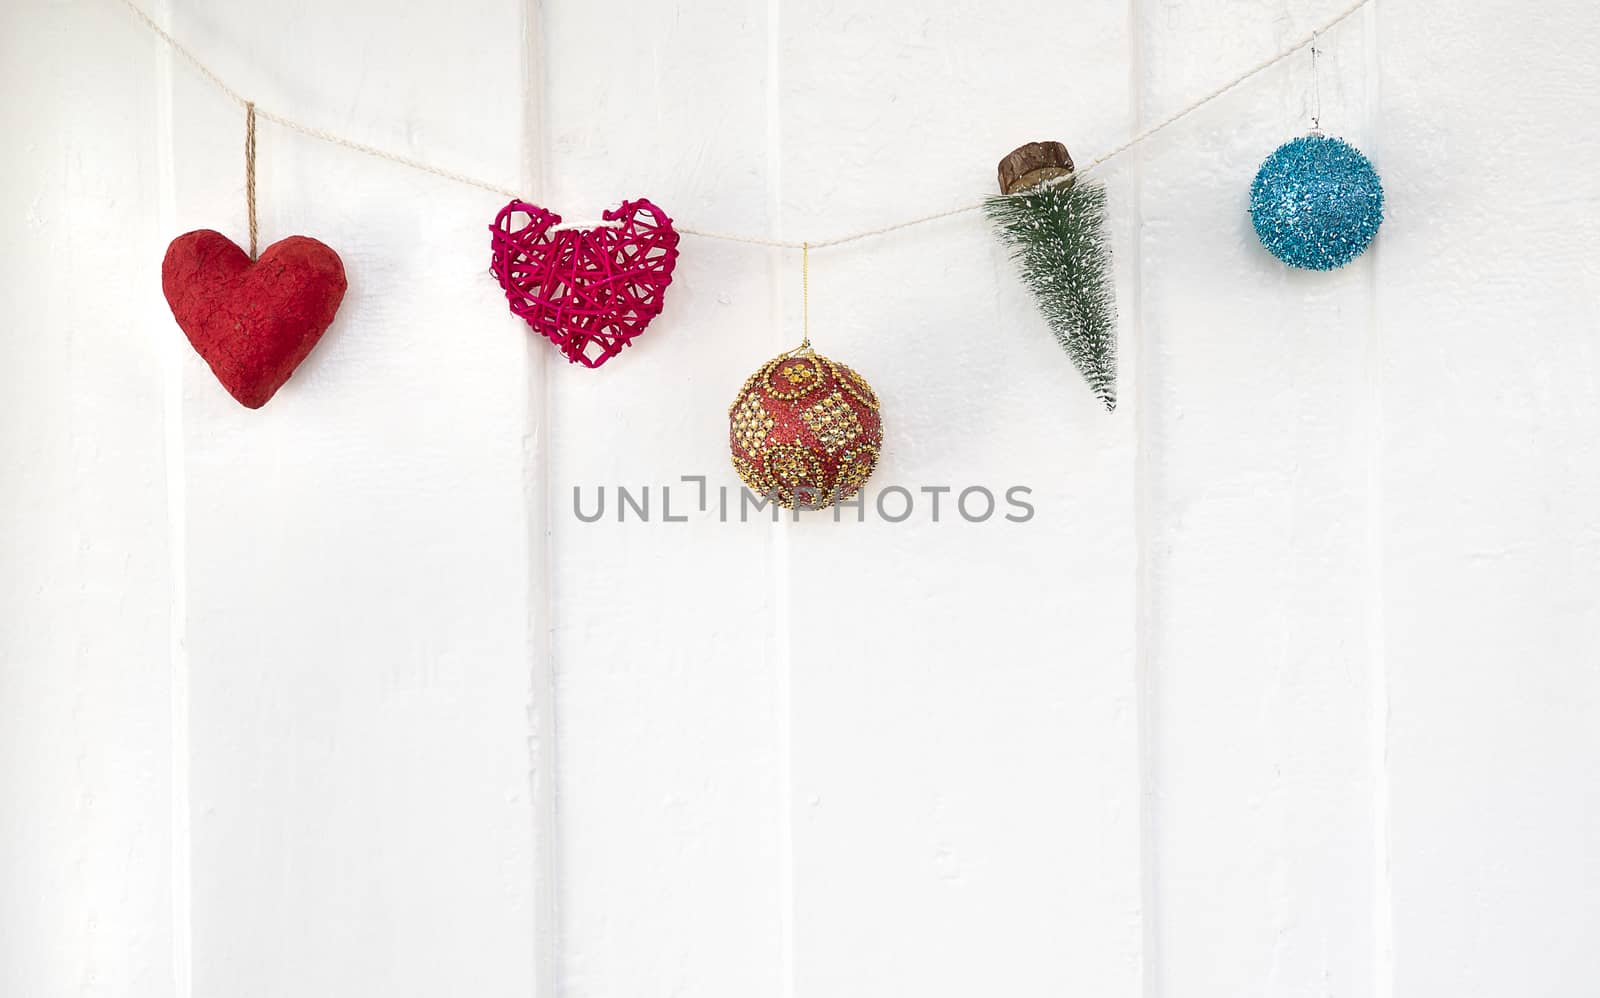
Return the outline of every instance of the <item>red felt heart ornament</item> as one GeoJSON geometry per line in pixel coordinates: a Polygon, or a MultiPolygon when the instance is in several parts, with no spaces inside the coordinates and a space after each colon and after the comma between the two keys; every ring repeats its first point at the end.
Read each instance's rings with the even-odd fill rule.
{"type": "Polygon", "coordinates": [[[332,321],[348,285],[341,260],[333,250],[315,239],[296,235],[272,244],[254,261],[230,239],[212,230],[198,230],[178,237],[169,245],[162,267],[163,290],[178,325],[227,391],[243,405],[256,410],[266,403],[310,353],[332,321]]]}
{"type": "Polygon", "coordinates": [[[512,312],[557,346],[569,360],[594,369],[621,351],[660,313],[676,262],[679,237],[667,215],[649,201],[640,198],[603,213],[606,224],[590,228],[560,228],[561,216],[517,199],[505,205],[492,225],[492,270],[505,293],[512,312]]]}

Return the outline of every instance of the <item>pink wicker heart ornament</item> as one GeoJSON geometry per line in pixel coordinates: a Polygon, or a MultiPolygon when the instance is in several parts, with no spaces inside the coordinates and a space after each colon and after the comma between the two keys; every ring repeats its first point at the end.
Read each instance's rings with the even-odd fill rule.
{"type": "Polygon", "coordinates": [[[594,368],[619,353],[660,313],[676,262],[679,237],[666,214],[648,200],[639,199],[603,213],[606,224],[592,228],[560,228],[561,216],[517,199],[505,205],[492,225],[492,271],[505,292],[511,311],[556,345],[570,361],[594,368]]]}

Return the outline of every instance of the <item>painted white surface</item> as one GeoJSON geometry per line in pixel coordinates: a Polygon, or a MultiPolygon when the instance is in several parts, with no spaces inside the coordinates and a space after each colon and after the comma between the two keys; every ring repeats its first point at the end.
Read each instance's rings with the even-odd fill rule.
{"type": "MultiPolygon", "coordinates": [[[[159,297],[158,264],[167,238],[197,226],[243,233],[239,114],[108,0],[23,0],[0,8],[0,278],[11,312],[0,363],[0,995],[645,995],[1562,996],[1600,992],[1599,738],[1600,452],[1592,116],[1600,106],[1600,12],[1581,0],[1436,4],[1381,0],[1325,39],[1324,122],[1374,155],[1392,210],[1374,251],[1337,275],[1288,274],[1249,233],[1244,190],[1259,158],[1308,122],[1309,58],[1275,68],[1108,169],[1122,309],[1123,405],[1109,418],[1088,397],[975,217],[814,256],[812,332],[818,347],[865,372],[883,399],[889,445],[873,485],[1030,487],[1038,515],[1026,525],[916,515],[906,523],[718,523],[728,400],[749,370],[798,339],[796,255],[687,239],[665,314],[635,347],[598,373],[559,364],[506,313],[485,266],[495,198],[263,126],[263,235],[316,234],[342,253],[352,290],[323,344],[266,410],[241,411],[187,348],[159,297]],[[577,522],[572,489],[651,486],[653,523],[577,522]],[[707,475],[714,510],[700,514],[688,476],[707,475]],[[660,523],[664,484],[687,523],[660,523]]],[[[407,4],[153,0],[152,12],[263,105],[381,146],[515,185],[573,218],[645,194],[688,225],[805,238],[891,221],[989,190],[994,160],[1021,140],[1054,136],[1090,156],[1296,37],[1336,7],[1307,0],[1077,0],[1073,4],[461,1],[407,4]]]]}

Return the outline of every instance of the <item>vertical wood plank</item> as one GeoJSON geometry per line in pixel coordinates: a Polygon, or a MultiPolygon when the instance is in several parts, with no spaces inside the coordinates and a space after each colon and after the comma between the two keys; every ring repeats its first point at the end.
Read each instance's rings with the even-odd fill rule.
{"type": "MultiPolygon", "coordinates": [[[[886,437],[863,524],[815,512],[784,528],[787,563],[782,579],[791,678],[794,994],[1138,994],[1141,980],[1139,821],[1134,655],[1133,419],[1104,412],[1045,328],[1000,245],[978,214],[971,215],[812,256],[811,338],[819,351],[857,367],[881,397],[886,437]],[[967,522],[956,502],[967,487],[989,488],[1000,508],[985,522],[967,522]],[[898,524],[877,516],[877,496],[896,485],[912,493],[913,515],[898,524]],[[1006,491],[1024,485],[1036,514],[1026,523],[1007,522],[1006,491]],[[929,488],[946,487],[936,523],[929,488]]],[[[783,229],[790,236],[824,236],[899,220],[994,192],[997,160],[1025,140],[1059,139],[1084,158],[1116,145],[1132,131],[1127,4],[1099,2],[998,11],[992,4],[818,3],[785,10],[782,77],[783,229]]],[[[1130,277],[1131,201],[1125,173],[1110,172],[1121,287],[1130,277]]],[[[785,295],[788,343],[799,341],[799,295],[785,295]]],[[[906,499],[894,492],[883,508],[898,517],[906,499]]],[[[791,258],[783,276],[793,291],[798,274],[791,258]]],[[[981,494],[971,494],[968,513],[983,513],[981,494]]]]}
{"type": "MultiPolygon", "coordinates": [[[[541,583],[529,573],[523,454],[527,352],[505,327],[499,291],[485,272],[495,198],[264,125],[260,133],[262,228],[266,242],[299,232],[319,237],[341,253],[351,284],[338,319],[316,351],[266,409],[250,413],[229,400],[196,357],[182,369],[182,435],[186,473],[194,992],[244,995],[526,993],[533,991],[533,824],[529,799],[529,609],[541,583]]],[[[398,13],[387,3],[206,4],[175,2],[175,32],[262,105],[374,144],[513,183],[522,170],[523,6],[514,0],[473,0],[398,13]]],[[[174,157],[177,225],[242,234],[241,113],[181,65],[174,75],[174,157]]]]}
{"type": "Polygon", "coordinates": [[[161,348],[151,339],[159,293],[146,252],[157,236],[156,69],[147,37],[103,3],[5,4],[0,16],[0,279],[7,315],[0,343],[0,737],[0,992],[7,995],[115,994],[149,998],[171,995],[168,836],[168,538],[163,460],[161,348]]]}
{"type": "MultiPolygon", "coordinates": [[[[1155,994],[1370,994],[1373,984],[1373,816],[1369,716],[1372,683],[1365,590],[1369,557],[1367,351],[1373,265],[1370,256],[1332,275],[1290,271],[1259,247],[1248,218],[1248,189],[1259,163],[1277,146],[1311,127],[1313,84],[1308,50],[1215,102],[1141,148],[1147,474],[1140,487],[1147,510],[1147,660],[1151,718],[1153,940],[1159,958],[1155,994]]],[[[1147,122],[1166,115],[1302,35],[1332,13],[1326,3],[1230,1],[1208,4],[1141,4],[1143,113],[1147,122]]],[[[1324,128],[1363,146],[1372,136],[1365,115],[1367,42],[1358,19],[1324,37],[1321,82],[1324,128]]]]}
{"type": "Polygon", "coordinates": [[[1557,1],[1531,11],[1505,3],[1462,5],[1442,20],[1408,4],[1379,2],[1382,164],[1393,210],[1378,253],[1383,439],[1385,641],[1389,664],[1395,994],[1564,995],[1593,990],[1599,977],[1600,893],[1600,749],[1594,736],[1600,686],[1593,664],[1600,639],[1600,363],[1600,289],[1593,262],[1600,248],[1592,168],[1597,139],[1589,123],[1600,108],[1600,22],[1593,4],[1557,1]],[[1477,57],[1492,38],[1493,60],[1477,57]]]}
{"type": "MultiPolygon", "coordinates": [[[[719,522],[717,488],[737,484],[728,466],[726,406],[748,373],[775,350],[767,251],[685,237],[664,313],[622,354],[593,371],[551,357],[548,373],[556,652],[563,994],[578,998],[674,993],[735,998],[781,994],[779,793],[776,783],[776,718],[766,527],[719,522]],[[627,487],[635,501],[648,489],[650,522],[619,522],[617,487],[627,487]],[[602,487],[609,494],[604,518],[584,524],[573,513],[573,491],[581,488],[587,512],[602,487]],[[709,510],[699,506],[699,486],[680,477],[705,476],[709,510]]],[[[568,219],[593,219],[620,200],[647,196],[678,221],[716,229],[760,233],[769,226],[768,91],[769,6],[757,0],[631,4],[563,0],[545,4],[548,71],[546,204],[568,219]]]]}
{"type": "MultiPolygon", "coordinates": [[[[532,816],[531,841],[533,850],[532,917],[534,932],[529,960],[534,976],[533,998],[559,998],[561,968],[559,790],[559,734],[556,721],[557,695],[554,644],[552,553],[553,516],[550,485],[551,413],[547,389],[549,360],[542,344],[524,335],[525,377],[523,458],[524,502],[527,526],[527,565],[531,582],[529,596],[528,785],[532,816]]],[[[543,0],[523,0],[522,64],[523,90],[521,155],[524,198],[542,200],[547,158],[545,115],[549,65],[543,0]]]]}

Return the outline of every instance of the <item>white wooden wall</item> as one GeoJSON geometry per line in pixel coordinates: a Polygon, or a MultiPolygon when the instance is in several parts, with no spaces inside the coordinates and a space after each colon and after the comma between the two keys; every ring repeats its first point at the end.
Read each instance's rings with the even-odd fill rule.
{"type": "MultiPolygon", "coordinates": [[[[111,0],[10,0],[0,10],[0,283],[8,313],[0,349],[0,994],[169,996],[530,995],[545,998],[1077,995],[1116,998],[1575,996],[1600,992],[1600,661],[1600,214],[1592,173],[1600,90],[1600,12],[1587,0],[1380,0],[1324,39],[1324,122],[1371,153],[1385,178],[1391,213],[1374,251],[1336,275],[1288,273],[1255,245],[1243,206],[1256,163],[1309,120],[1310,57],[1285,62],[1109,169],[1122,305],[1123,406],[1107,417],[1044,331],[993,238],[971,215],[813,257],[811,320],[817,346],[863,370],[882,396],[889,444],[873,485],[1032,487],[1032,522],[929,522],[659,523],[659,486],[696,474],[728,486],[725,404],[749,370],[798,339],[796,255],[687,238],[666,313],[634,348],[598,373],[561,364],[510,315],[485,268],[496,198],[263,125],[263,235],[314,234],[341,252],[351,283],[338,322],[274,403],[250,413],[223,394],[169,319],[157,280],[165,241],[197,226],[242,235],[241,115],[111,0]],[[571,492],[653,485],[657,523],[577,522],[571,492]]],[[[506,183],[573,217],[643,194],[691,226],[809,239],[896,220],[987,192],[996,158],[1025,139],[1058,138],[1090,157],[1309,30],[1343,0],[889,0],[885,2],[444,0],[146,0],[152,13],[260,104],[365,141],[506,183]]]]}

